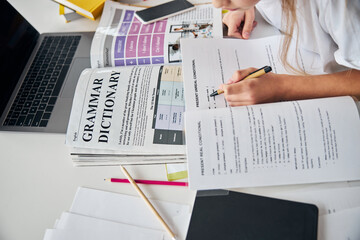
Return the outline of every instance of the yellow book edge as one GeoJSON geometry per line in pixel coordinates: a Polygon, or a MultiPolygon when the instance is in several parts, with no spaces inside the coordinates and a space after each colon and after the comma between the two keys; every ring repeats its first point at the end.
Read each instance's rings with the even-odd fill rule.
{"type": "Polygon", "coordinates": [[[88,11],[70,2],[66,2],[62,0],[53,0],[59,4],[69,8],[73,10],[78,14],[92,20],[95,20],[102,12],[104,6],[104,2],[101,2],[97,5],[90,9],[90,11],[88,11]],[[64,4],[67,3],[69,4],[64,4]]]}
{"type": "Polygon", "coordinates": [[[65,13],[65,9],[64,5],[60,4],[59,5],[59,15],[64,15],[65,13]]]}

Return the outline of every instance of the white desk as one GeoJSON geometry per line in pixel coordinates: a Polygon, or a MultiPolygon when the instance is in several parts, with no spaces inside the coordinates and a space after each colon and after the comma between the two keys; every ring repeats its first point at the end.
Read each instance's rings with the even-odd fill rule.
{"type": "MultiPolygon", "coordinates": [[[[112,184],[104,181],[103,178],[114,177],[124,177],[118,167],[102,167],[74,168],[67,148],[64,143],[66,137],[61,134],[45,134],[0,132],[0,239],[9,240],[41,240],[47,228],[52,228],[55,221],[63,211],[69,210],[77,188],[81,186],[133,195],[138,195],[130,184],[112,184]]],[[[10,0],[14,7],[21,13],[41,32],[64,31],[95,31],[99,20],[93,21],[84,18],[66,24],[62,17],[58,15],[58,5],[49,0],[10,0]]],[[[145,194],[151,198],[174,202],[192,204],[196,192],[181,187],[142,185],[145,194]]],[[[134,178],[145,179],[166,180],[165,166],[161,165],[154,166],[133,166],[127,168],[134,178]]],[[[305,186],[289,186],[285,187],[242,189],[243,191],[272,196],[279,192],[300,188],[305,186]]],[[[326,185],[332,187],[347,185],[346,183],[326,185]]]]}
{"type": "MultiPolygon", "coordinates": [[[[67,148],[64,143],[65,139],[65,134],[47,134],[0,132],[0,240],[41,240],[47,228],[52,228],[56,220],[63,211],[69,210],[77,189],[80,186],[112,191],[137,196],[137,194],[130,184],[114,184],[105,182],[103,178],[116,177],[124,177],[119,167],[104,167],[74,168],[67,148]]],[[[93,21],[84,18],[66,24],[63,18],[58,15],[58,5],[50,0],[34,0],[30,1],[20,0],[11,0],[10,3],[40,32],[67,31],[95,31],[99,20],[93,21]]],[[[182,187],[143,185],[142,189],[149,198],[192,204],[195,192],[182,187]]],[[[127,168],[134,178],[147,179],[166,180],[165,165],[139,166],[127,168]]]]}

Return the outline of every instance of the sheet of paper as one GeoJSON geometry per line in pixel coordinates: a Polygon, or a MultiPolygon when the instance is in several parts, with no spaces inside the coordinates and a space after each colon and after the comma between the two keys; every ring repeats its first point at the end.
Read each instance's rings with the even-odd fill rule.
{"type": "Polygon", "coordinates": [[[359,116],[355,102],[349,97],[338,97],[333,98],[255,105],[242,107],[202,110],[186,112],[185,118],[189,182],[190,189],[231,188],[325,182],[356,180],[360,179],[360,162],[358,158],[360,150],[355,144],[360,136],[360,125],[359,116]]]}
{"type": "Polygon", "coordinates": [[[56,230],[50,234],[60,235],[65,234],[72,237],[66,239],[89,240],[93,239],[95,240],[99,239],[116,240],[121,236],[121,239],[134,240],[160,240],[164,239],[164,235],[168,233],[165,232],[131,225],[109,221],[104,220],[70,213],[63,213],[57,225],[56,230]]]}
{"type": "Polygon", "coordinates": [[[360,207],[352,208],[341,211],[334,214],[330,214],[319,217],[318,236],[318,240],[356,240],[360,239],[360,230],[359,226],[360,220],[360,207]]]}
{"type": "MultiPolygon", "coordinates": [[[[71,213],[83,215],[91,217],[142,227],[162,231],[165,230],[158,220],[140,197],[130,196],[86,188],[79,188],[77,192],[70,211],[71,213]]],[[[156,209],[178,238],[176,239],[185,239],[187,230],[191,215],[190,206],[179,204],[153,200],[150,200],[156,209]]]]}
{"type": "MultiPolygon", "coordinates": [[[[185,94],[185,100],[186,111],[197,109],[208,109],[226,107],[227,105],[223,96],[209,97],[211,93],[218,89],[219,85],[227,82],[236,70],[243,69],[250,67],[260,68],[267,65],[272,67],[272,72],[277,73],[287,73],[278,56],[279,50],[279,45],[281,42],[281,35],[251,40],[231,39],[199,39],[195,40],[189,39],[181,39],[182,52],[183,58],[183,70],[185,94]]],[[[298,56],[301,56],[300,62],[303,69],[308,73],[322,73],[319,67],[319,62],[316,56],[307,52],[301,51],[298,56]]],[[[289,52],[289,62],[296,66],[295,53],[294,46],[291,45],[289,52]]]]}
{"type": "Polygon", "coordinates": [[[43,240],[97,240],[101,239],[112,240],[124,239],[129,240],[149,240],[147,239],[156,240],[161,240],[166,239],[161,236],[156,236],[150,231],[145,231],[141,230],[141,232],[135,233],[135,232],[130,234],[118,231],[119,235],[111,235],[111,233],[106,233],[101,231],[99,232],[95,230],[91,229],[86,230],[81,232],[75,229],[70,229],[63,230],[55,229],[47,229],[43,240]],[[144,234],[149,234],[148,236],[144,234]]]}

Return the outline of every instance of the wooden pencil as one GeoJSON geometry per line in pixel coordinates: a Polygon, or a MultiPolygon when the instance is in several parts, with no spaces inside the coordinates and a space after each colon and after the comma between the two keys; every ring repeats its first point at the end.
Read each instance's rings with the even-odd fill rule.
{"type": "Polygon", "coordinates": [[[164,220],[162,218],[148,199],[138,186],[134,179],[132,178],[126,169],[122,166],[120,166],[122,171],[125,175],[131,184],[135,189],[144,201],[160,222],[164,227],[168,233],[169,233],[173,240],[175,240],[175,235],[171,230],[164,220]]]}

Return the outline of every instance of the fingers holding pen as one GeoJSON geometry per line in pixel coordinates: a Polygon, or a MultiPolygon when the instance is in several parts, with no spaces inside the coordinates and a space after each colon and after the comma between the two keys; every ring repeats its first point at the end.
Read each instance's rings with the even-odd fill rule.
{"type": "Polygon", "coordinates": [[[231,106],[238,106],[258,104],[258,103],[275,102],[281,100],[281,94],[280,89],[276,78],[277,74],[269,73],[257,78],[250,78],[230,84],[223,84],[218,88],[224,91],[224,96],[230,107],[231,106]]]}
{"type": "Polygon", "coordinates": [[[236,106],[251,105],[256,103],[253,101],[248,101],[252,99],[247,96],[247,91],[244,91],[244,85],[247,85],[242,82],[237,82],[239,83],[229,84],[224,84],[220,85],[219,89],[220,89],[224,92],[224,96],[229,106],[236,106]]]}

